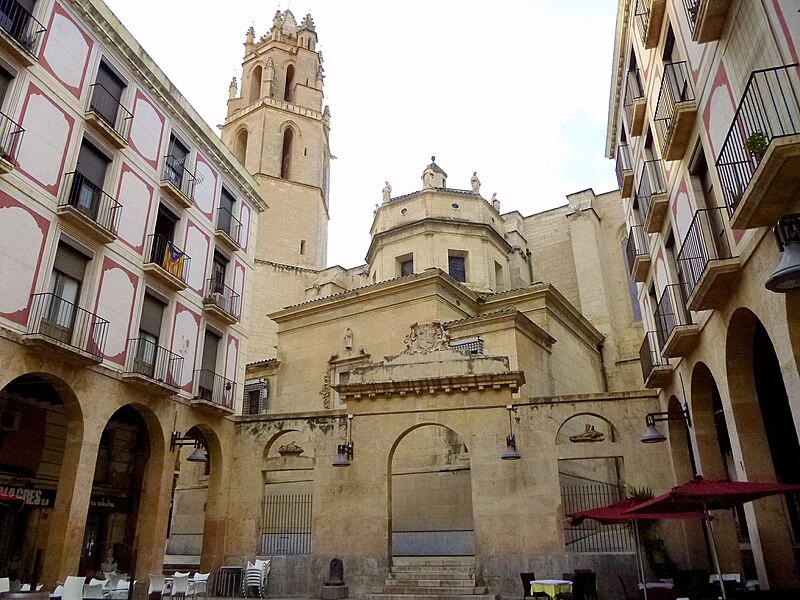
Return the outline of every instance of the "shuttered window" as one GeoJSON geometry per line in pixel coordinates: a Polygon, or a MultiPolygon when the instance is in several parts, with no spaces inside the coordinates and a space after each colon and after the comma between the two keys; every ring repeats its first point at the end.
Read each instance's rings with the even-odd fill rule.
{"type": "Polygon", "coordinates": [[[157,339],[160,336],[161,326],[163,316],[164,304],[153,296],[146,294],[144,297],[140,322],[140,331],[149,334],[157,339]]]}
{"type": "Polygon", "coordinates": [[[455,279],[460,282],[466,282],[466,257],[462,255],[458,255],[450,254],[448,257],[448,266],[449,274],[455,279]]]}

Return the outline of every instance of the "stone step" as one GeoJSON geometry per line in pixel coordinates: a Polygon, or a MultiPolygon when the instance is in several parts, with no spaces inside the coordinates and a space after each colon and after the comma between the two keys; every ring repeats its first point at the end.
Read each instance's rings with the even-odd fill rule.
{"type": "Polygon", "coordinates": [[[392,564],[395,566],[420,565],[438,565],[442,566],[446,565],[463,566],[475,566],[475,556],[396,556],[392,558],[392,564]]]}
{"type": "Polygon", "coordinates": [[[480,595],[474,594],[461,595],[441,594],[396,594],[375,593],[366,595],[366,600],[497,600],[496,594],[484,594],[480,595]]]}
{"type": "Polygon", "coordinates": [[[430,569],[422,571],[418,570],[403,570],[397,571],[393,570],[389,572],[389,577],[395,579],[426,579],[430,580],[437,579],[446,579],[450,580],[457,579],[475,579],[475,569],[465,570],[457,570],[443,571],[430,569]]]}
{"type": "Polygon", "coordinates": [[[403,577],[395,578],[390,574],[389,578],[385,580],[385,586],[395,586],[406,587],[414,585],[424,587],[471,587],[475,585],[475,577],[453,578],[435,578],[421,577],[409,578],[403,577]]]}
{"type": "Polygon", "coordinates": [[[484,586],[462,587],[449,587],[433,586],[429,587],[421,586],[410,586],[406,587],[402,586],[385,586],[381,592],[382,594],[412,596],[427,595],[444,596],[448,597],[465,596],[479,596],[487,593],[487,588],[484,586]]]}
{"type": "Polygon", "coordinates": [[[475,570],[475,566],[455,565],[444,565],[429,564],[425,565],[392,565],[389,570],[394,573],[405,572],[421,573],[434,572],[463,573],[473,573],[475,570]]]}

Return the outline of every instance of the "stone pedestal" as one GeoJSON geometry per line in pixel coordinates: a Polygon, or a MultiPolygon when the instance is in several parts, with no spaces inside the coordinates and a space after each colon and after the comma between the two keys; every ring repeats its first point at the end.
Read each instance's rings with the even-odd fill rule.
{"type": "Polygon", "coordinates": [[[348,597],[349,590],[347,585],[327,585],[323,584],[320,595],[321,600],[340,600],[348,597]]]}

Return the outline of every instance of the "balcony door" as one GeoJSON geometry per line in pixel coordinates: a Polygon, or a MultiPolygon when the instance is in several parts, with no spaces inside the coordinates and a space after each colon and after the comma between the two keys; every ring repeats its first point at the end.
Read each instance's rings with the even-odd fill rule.
{"type": "Polygon", "coordinates": [[[106,123],[114,129],[116,121],[123,92],[126,87],[126,84],[113,68],[103,60],[99,66],[92,98],[91,107],[106,123]]]}
{"type": "Polygon", "coordinates": [[[168,155],[165,165],[165,178],[174,185],[177,189],[182,190],[183,180],[184,176],[185,162],[189,154],[189,150],[173,133],[170,137],[168,155]]]}
{"type": "Polygon", "coordinates": [[[51,295],[43,311],[41,323],[41,333],[67,344],[71,344],[82,283],[88,258],[79,252],[64,243],[59,243],[51,279],[50,291],[51,295]]]}
{"type": "Polygon", "coordinates": [[[145,294],[143,302],[139,328],[139,337],[134,360],[134,371],[148,377],[155,378],[164,374],[166,365],[157,368],[158,349],[164,308],[164,304],[153,296],[145,294]]]}
{"type": "Polygon", "coordinates": [[[70,194],[70,204],[88,217],[93,221],[97,221],[107,169],[110,162],[109,158],[90,142],[84,139],[80,150],[70,194]]]}
{"type": "Polygon", "coordinates": [[[204,343],[198,387],[198,397],[210,401],[215,401],[214,394],[216,374],[218,349],[219,349],[220,336],[211,331],[206,328],[204,339],[204,343]]]}

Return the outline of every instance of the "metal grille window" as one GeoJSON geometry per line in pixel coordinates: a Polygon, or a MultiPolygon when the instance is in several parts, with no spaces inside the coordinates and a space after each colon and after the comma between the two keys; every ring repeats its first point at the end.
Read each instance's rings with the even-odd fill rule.
{"type": "Polygon", "coordinates": [[[243,414],[250,415],[265,414],[267,410],[267,403],[269,396],[269,380],[261,380],[257,382],[246,384],[244,391],[244,397],[243,414]]]}
{"type": "Polygon", "coordinates": [[[464,255],[450,254],[448,257],[448,266],[449,274],[457,281],[462,282],[466,282],[466,258],[464,255]]]}
{"type": "MultiPolygon", "coordinates": [[[[610,525],[602,525],[592,520],[588,519],[578,526],[564,528],[566,550],[576,552],[620,552],[631,551],[633,547],[631,537],[629,532],[624,524],[610,525]]],[[[577,485],[561,485],[561,496],[565,514],[601,507],[621,501],[625,498],[625,491],[623,486],[605,483],[588,483],[577,485]]]]}
{"type": "Polygon", "coordinates": [[[311,548],[312,494],[282,494],[280,495],[265,495],[263,504],[262,535],[261,553],[265,555],[285,555],[310,554],[311,548]]]}
{"type": "Polygon", "coordinates": [[[478,337],[475,337],[458,340],[450,341],[450,347],[454,349],[454,350],[467,351],[472,355],[484,355],[484,341],[478,337]]]}

